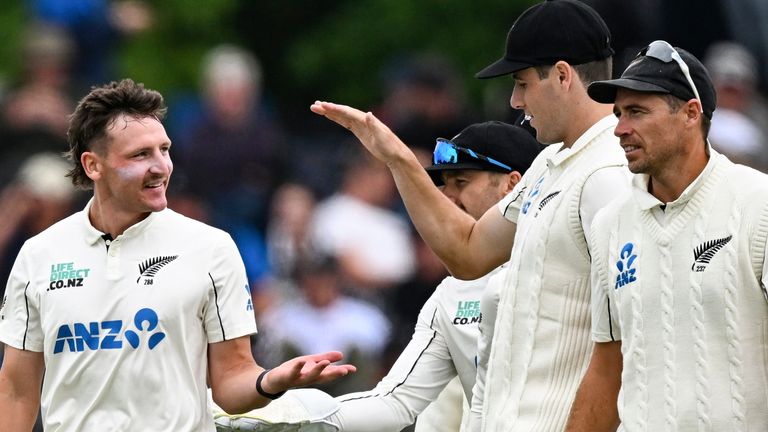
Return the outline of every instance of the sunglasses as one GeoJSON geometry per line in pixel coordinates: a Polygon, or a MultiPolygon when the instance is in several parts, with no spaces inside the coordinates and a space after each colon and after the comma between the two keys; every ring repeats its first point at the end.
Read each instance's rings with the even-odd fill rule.
{"type": "Polygon", "coordinates": [[[435,165],[452,164],[458,164],[458,152],[460,151],[465,153],[476,159],[482,160],[509,171],[513,171],[511,167],[501,162],[494,159],[478,153],[470,149],[458,146],[449,140],[442,138],[438,138],[436,141],[436,145],[433,154],[433,162],[435,165]]]}
{"type": "Polygon", "coordinates": [[[642,56],[646,56],[654,58],[666,63],[674,61],[677,63],[684,75],[696,99],[700,101],[701,111],[703,114],[703,105],[697,89],[691,77],[688,65],[684,61],[677,50],[667,42],[662,40],[657,40],[652,42],[638,54],[638,57],[642,56]]]}

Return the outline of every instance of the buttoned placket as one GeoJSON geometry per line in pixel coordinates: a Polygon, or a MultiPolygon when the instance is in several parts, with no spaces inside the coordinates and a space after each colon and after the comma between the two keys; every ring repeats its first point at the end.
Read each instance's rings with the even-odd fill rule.
{"type": "Polygon", "coordinates": [[[121,236],[118,236],[118,238],[113,240],[105,240],[107,248],[107,278],[110,280],[114,280],[118,279],[122,276],[121,265],[120,267],[121,260],[120,260],[122,245],[121,236]]]}

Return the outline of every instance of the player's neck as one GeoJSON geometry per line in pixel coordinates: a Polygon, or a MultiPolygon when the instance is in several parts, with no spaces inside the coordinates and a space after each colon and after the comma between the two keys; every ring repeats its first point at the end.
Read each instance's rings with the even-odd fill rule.
{"type": "Polygon", "coordinates": [[[612,105],[602,104],[589,100],[582,100],[582,105],[577,109],[573,110],[570,122],[571,126],[567,132],[563,140],[564,148],[570,148],[584,133],[601,120],[607,116],[612,114],[612,105]]]}
{"type": "Polygon", "coordinates": [[[113,239],[125,232],[129,228],[149,216],[150,212],[140,213],[123,211],[110,203],[110,200],[102,200],[95,196],[88,215],[92,226],[101,232],[110,234],[113,239]]]}

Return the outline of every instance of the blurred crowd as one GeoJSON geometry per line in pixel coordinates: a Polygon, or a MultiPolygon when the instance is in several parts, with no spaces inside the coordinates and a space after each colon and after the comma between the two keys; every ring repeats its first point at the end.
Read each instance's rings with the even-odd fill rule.
{"type": "MultiPolygon", "coordinates": [[[[279,117],[279,89],[268,91],[277,102],[266,102],[263,72],[256,54],[236,45],[213,46],[200,62],[200,86],[186,94],[166,95],[170,110],[166,126],[173,141],[172,156],[175,166],[169,197],[172,209],[230,232],[241,252],[251,284],[254,311],[260,330],[254,352],[260,364],[271,366],[296,355],[331,350],[345,351],[361,372],[326,389],[332,394],[369,389],[409,340],[420,307],[447,273],[410,224],[387,168],[362,152],[350,135],[312,134],[300,124],[283,124],[279,117]]],[[[0,238],[0,280],[5,282],[22,241],[85,205],[83,193],[74,190],[65,174],[69,166],[60,154],[66,151],[67,116],[88,87],[121,77],[108,56],[111,41],[153,25],[151,11],[142,2],[54,1],[35,1],[35,15],[24,36],[22,49],[23,75],[0,92],[0,238]],[[78,5],[77,13],[61,4],[78,5]]],[[[382,98],[373,111],[414,149],[427,165],[436,137],[450,138],[473,121],[487,120],[488,112],[469,106],[462,83],[466,80],[447,59],[431,53],[395,59],[383,73],[382,98]]],[[[712,145],[733,160],[768,171],[768,107],[760,90],[760,62],[746,46],[733,41],[712,41],[703,58],[717,87],[718,101],[710,136],[712,145]]],[[[516,121],[515,112],[494,108],[500,120],[516,121]]],[[[496,102],[504,108],[508,94],[496,102]]]]}

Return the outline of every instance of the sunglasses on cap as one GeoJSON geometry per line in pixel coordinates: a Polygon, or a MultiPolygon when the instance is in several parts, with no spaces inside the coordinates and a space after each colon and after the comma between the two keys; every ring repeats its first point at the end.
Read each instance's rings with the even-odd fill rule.
{"type": "Polygon", "coordinates": [[[501,162],[494,159],[478,153],[470,149],[458,146],[449,140],[442,138],[438,138],[436,141],[436,145],[433,154],[433,162],[435,165],[450,164],[458,164],[458,152],[460,151],[465,153],[476,159],[478,159],[492,164],[509,171],[513,171],[511,167],[501,162]]]}
{"type": "Polygon", "coordinates": [[[696,99],[700,101],[701,111],[703,114],[703,103],[699,95],[699,93],[692,79],[688,65],[684,61],[677,50],[667,42],[662,40],[657,40],[652,42],[639,53],[637,57],[646,56],[654,58],[666,63],[674,61],[677,63],[684,75],[696,99]]]}

